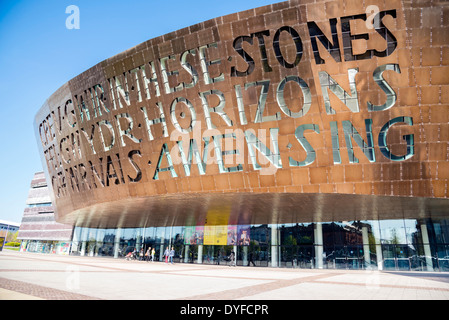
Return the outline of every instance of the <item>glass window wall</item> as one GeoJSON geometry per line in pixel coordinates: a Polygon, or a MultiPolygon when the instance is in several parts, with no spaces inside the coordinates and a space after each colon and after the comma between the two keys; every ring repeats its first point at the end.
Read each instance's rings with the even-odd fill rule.
{"type": "MultiPolygon", "coordinates": [[[[92,256],[107,256],[121,258],[134,251],[138,254],[141,248],[145,253],[150,247],[155,249],[154,261],[164,261],[164,252],[166,247],[173,247],[175,251],[174,263],[195,263],[228,264],[231,251],[235,252],[237,265],[246,266],[271,266],[291,268],[373,269],[388,270],[449,271],[449,224],[447,219],[437,219],[433,220],[397,219],[397,220],[343,221],[322,222],[318,224],[310,223],[296,223],[276,225],[215,226],[206,230],[203,226],[183,227],[179,226],[114,229],[74,228],[70,254],[92,256]]],[[[30,245],[37,251],[51,251],[51,244],[42,242],[30,245]]]]}

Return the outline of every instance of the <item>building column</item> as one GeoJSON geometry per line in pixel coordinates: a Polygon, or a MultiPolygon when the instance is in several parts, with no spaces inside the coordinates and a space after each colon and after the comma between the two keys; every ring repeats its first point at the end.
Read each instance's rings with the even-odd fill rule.
{"type": "Polygon", "coordinates": [[[82,228],[81,235],[81,240],[82,244],[80,254],[80,256],[84,256],[86,252],[87,239],[88,235],[88,229],[86,228],[82,228]]]}
{"type": "Polygon", "coordinates": [[[104,234],[102,233],[102,229],[97,229],[96,233],[95,242],[96,240],[95,247],[95,251],[94,255],[97,256],[98,256],[99,251],[100,247],[99,248],[99,243],[103,244],[104,236],[104,234]],[[102,237],[103,235],[103,238],[100,237],[102,237]]]}
{"type": "Polygon", "coordinates": [[[88,228],[90,229],[87,237],[86,242],[90,243],[90,247],[88,247],[89,253],[88,251],[88,256],[92,257],[95,253],[96,242],[97,229],[92,228],[88,228]],[[95,242],[92,247],[92,245],[93,239],[95,242]]]}
{"type": "Polygon", "coordinates": [[[370,255],[369,242],[368,233],[368,229],[365,225],[363,228],[362,226],[362,237],[364,256],[364,265],[366,269],[371,269],[370,255]]]}
{"type": "Polygon", "coordinates": [[[235,253],[234,259],[234,263],[235,267],[237,265],[238,251],[238,247],[239,246],[235,245],[233,247],[234,254],[235,253]]]}
{"type": "Polygon", "coordinates": [[[423,223],[420,225],[421,229],[422,238],[424,250],[427,271],[434,271],[433,267],[432,256],[429,241],[427,226],[423,220],[423,223]]]}
{"type": "Polygon", "coordinates": [[[376,254],[377,258],[378,270],[381,271],[383,270],[383,259],[382,248],[380,243],[376,243],[376,254]]]}
{"type": "Polygon", "coordinates": [[[247,266],[248,264],[248,246],[243,246],[242,251],[242,260],[243,266],[247,266]]]}
{"type": "Polygon", "coordinates": [[[114,258],[118,258],[119,254],[120,242],[121,232],[121,228],[117,228],[115,233],[114,242],[114,258]]]}
{"type": "Polygon", "coordinates": [[[69,254],[70,254],[76,251],[73,250],[75,247],[77,252],[79,248],[78,249],[79,236],[77,231],[76,233],[77,227],[74,227],[72,233],[72,239],[70,247],[69,254]]]}
{"type": "Polygon", "coordinates": [[[173,238],[173,226],[170,227],[169,242],[169,249],[170,251],[172,246],[173,246],[172,242],[173,238]]]}
{"type": "Polygon", "coordinates": [[[198,246],[198,253],[197,262],[198,264],[202,264],[203,260],[203,245],[201,244],[199,245],[198,246]]]}
{"type": "Polygon", "coordinates": [[[315,268],[320,269],[324,268],[323,267],[323,242],[322,227],[322,223],[318,222],[320,223],[314,223],[314,236],[315,256],[315,268]]]}
{"type": "Polygon", "coordinates": [[[273,224],[272,226],[271,224],[271,266],[274,267],[278,267],[279,265],[279,260],[280,258],[278,245],[279,247],[279,230],[277,225],[273,224]]]}
{"type": "Polygon", "coordinates": [[[188,263],[189,261],[188,262],[189,256],[189,245],[185,245],[185,250],[184,259],[184,263],[188,263]]]}
{"type": "Polygon", "coordinates": [[[159,257],[159,261],[165,262],[165,258],[164,255],[165,249],[164,245],[165,239],[166,228],[164,228],[164,236],[162,237],[161,238],[160,252],[159,257]]]}
{"type": "Polygon", "coordinates": [[[138,228],[136,230],[136,249],[138,256],[140,251],[140,250],[142,246],[142,241],[141,230],[142,229],[138,228]]]}

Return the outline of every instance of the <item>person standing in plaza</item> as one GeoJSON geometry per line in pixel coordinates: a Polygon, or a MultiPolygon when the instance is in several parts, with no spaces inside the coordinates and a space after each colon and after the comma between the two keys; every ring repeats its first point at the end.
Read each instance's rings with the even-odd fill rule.
{"type": "Polygon", "coordinates": [[[139,261],[143,261],[144,257],[144,250],[142,247],[139,252],[139,261]]]}
{"type": "Polygon", "coordinates": [[[173,264],[173,258],[175,254],[174,248],[172,247],[169,253],[170,261],[171,264],[173,264]]]}
{"type": "Polygon", "coordinates": [[[151,247],[148,247],[148,248],[145,254],[145,259],[148,263],[149,259],[150,261],[151,247]]]}
{"type": "Polygon", "coordinates": [[[169,251],[169,247],[166,247],[166,250],[164,252],[165,259],[165,263],[168,263],[169,251]]]}
{"type": "Polygon", "coordinates": [[[254,267],[255,265],[256,267],[254,260],[254,255],[252,251],[251,251],[249,255],[248,267],[249,265],[250,267],[250,263],[252,263],[254,267]]]}
{"type": "Polygon", "coordinates": [[[151,261],[154,262],[155,250],[155,248],[152,248],[151,255],[151,261]]]}

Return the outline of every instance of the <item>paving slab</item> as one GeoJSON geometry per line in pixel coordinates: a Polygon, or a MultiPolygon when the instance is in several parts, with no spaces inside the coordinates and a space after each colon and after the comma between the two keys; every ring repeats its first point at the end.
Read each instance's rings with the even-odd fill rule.
{"type": "Polygon", "coordinates": [[[101,257],[91,257],[69,256],[3,251],[0,255],[0,299],[5,300],[44,299],[49,300],[143,300],[219,301],[306,300],[449,300],[449,273],[429,272],[389,272],[354,270],[272,268],[193,264],[133,261],[101,257]]]}

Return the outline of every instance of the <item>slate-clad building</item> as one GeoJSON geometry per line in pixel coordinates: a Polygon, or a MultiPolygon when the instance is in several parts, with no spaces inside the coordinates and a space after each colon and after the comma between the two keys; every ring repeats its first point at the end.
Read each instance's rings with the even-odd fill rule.
{"type": "Polygon", "coordinates": [[[43,172],[37,172],[34,176],[31,182],[27,200],[19,230],[18,239],[22,241],[21,246],[21,251],[48,253],[69,254],[72,234],[73,226],[69,224],[62,224],[55,221],[54,209],[51,201],[50,192],[43,172]]]}

